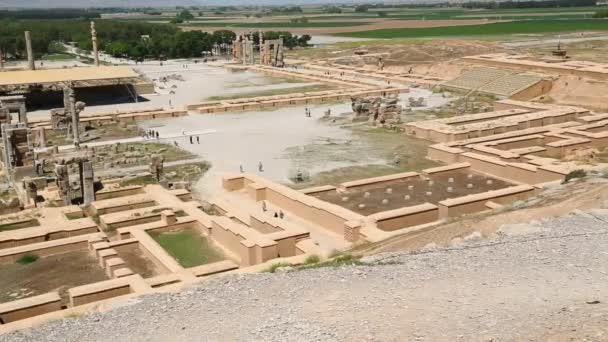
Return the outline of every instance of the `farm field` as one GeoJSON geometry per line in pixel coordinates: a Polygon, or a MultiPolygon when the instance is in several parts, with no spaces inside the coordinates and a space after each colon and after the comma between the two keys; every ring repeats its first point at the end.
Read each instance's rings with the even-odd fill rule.
{"type": "Polygon", "coordinates": [[[418,38],[441,37],[464,37],[471,36],[478,37],[498,35],[533,34],[592,31],[608,31],[608,21],[601,19],[589,19],[585,20],[529,20],[506,22],[483,24],[485,25],[466,25],[454,27],[405,28],[401,29],[387,29],[353,32],[338,34],[350,37],[386,39],[395,38],[418,38]]]}

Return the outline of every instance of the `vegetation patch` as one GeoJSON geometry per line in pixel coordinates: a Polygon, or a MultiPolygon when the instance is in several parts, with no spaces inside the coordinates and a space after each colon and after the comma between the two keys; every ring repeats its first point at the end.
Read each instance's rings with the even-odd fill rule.
{"type": "Polygon", "coordinates": [[[441,37],[493,36],[519,34],[532,34],[566,32],[595,31],[608,31],[608,25],[605,21],[596,19],[576,19],[570,20],[549,19],[545,20],[528,20],[478,25],[454,26],[423,28],[386,29],[336,34],[340,36],[387,39],[394,38],[418,38],[441,37]]]}
{"type": "Polygon", "coordinates": [[[566,175],[563,183],[566,183],[573,179],[578,179],[583,178],[587,176],[587,172],[585,170],[581,169],[577,169],[570,172],[566,175]]]}
{"type": "Polygon", "coordinates": [[[187,268],[224,260],[223,255],[213,248],[210,244],[207,239],[191,229],[175,232],[161,232],[163,233],[153,232],[149,233],[152,238],[183,266],[187,268]]]}
{"type": "Polygon", "coordinates": [[[37,261],[39,258],[39,256],[35,254],[26,254],[17,260],[17,263],[24,265],[30,264],[37,261]]]}

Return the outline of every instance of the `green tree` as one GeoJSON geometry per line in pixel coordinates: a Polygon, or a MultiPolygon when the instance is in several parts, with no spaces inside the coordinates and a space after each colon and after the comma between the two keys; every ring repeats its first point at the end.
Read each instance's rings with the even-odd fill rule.
{"type": "Polygon", "coordinates": [[[194,17],[190,11],[186,9],[183,9],[177,16],[177,18],[179,18],[183,20],[184,21],[186,21],[194,19],[194,17]]]}

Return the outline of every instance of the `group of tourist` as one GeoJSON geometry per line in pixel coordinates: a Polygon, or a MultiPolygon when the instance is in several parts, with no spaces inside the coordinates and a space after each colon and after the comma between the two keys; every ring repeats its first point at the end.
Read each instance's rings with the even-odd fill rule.
{"type": "Polygon", "coordinates": [[[311,111],[307,106],[305,109],[305,116],[308,117],[312,117],[312,115],[311,111]]]}
{"type": "Polygon", "coordinates": [[[151,129],[144,131],[143,136],[146,140],[149,139],[159,139],[160,137],[160,136],[159,132],[151,129]]]}
{"type": "MultiPolygon", "coordinates": [[[[193,141],[193,137],[195,137],[191,135],[189,138],[190,142],[190,144],[191,144],[195,143],[193,141]]],[[[200,135],[199,137],[197,134],[196,139],[197,144],[200,144],[200,135]]]]}
{"type": "MultiPolygon", "coordinates": [[[[283,219],[285,216],[282,210],[278,210],[280,211],[278,212],[275,211],[273,215],[275,217],[273,218],[278,218],[283,219]]],[[[268,211],[268,210],[267,206],[266,201],[262,201],[262,210],[264,213],[268,211]]]]}

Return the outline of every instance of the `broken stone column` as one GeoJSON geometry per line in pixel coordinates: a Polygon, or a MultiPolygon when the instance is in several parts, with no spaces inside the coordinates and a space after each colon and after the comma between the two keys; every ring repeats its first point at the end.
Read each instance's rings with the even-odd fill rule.
{"type": "Polygon", "coordinates": [[[86,206],[90,204],[95,201],[94,182],[94,173],[93,166],[92,162],[87,160],[82,162],[81,170],[82,176],[82,185],[83,205],[86,206]]]}
{"type": "Polygon", "coordinates": [[[95,23],[92,21],[90,22],[91,28],[92,46],[93,50],[94,64],[95,66],[99,66],[99,55],[97,43],[97,34],[95,28],[95,23]]]}
{"type": "Polygon", "coordinates": [[[0,69],[3,69],[4,67],[4,56],[3,51],[0,47],[0,69]]]}
{"type": "Polygon", "coordinates": [[[150,168],[150,172],[157,181],[160,181],[161,178],[163,173],[164,160],[164,156],[160,154],[155,154],[151,156],[150,168]]]}
{"type": "Polygon", "coordinates": [[[30,31],[25,31],[25,35],[26,49],[28,61],[29,70],[35,70],[35,65],[33,52],[32,47],[31,36],[30,31]]]}
{"type": "Polygon", "coordinates": [[[78,146],[80,142],[79,137],[79,114],[86,106],[84,102],[75,102],[75,89],[71,86],[65,86],[64,89],[64,105],[66,105],[66,112],[70,113],[71,119],[71,125],[67,135],[70,139],[70,130],[74,145],[78,146]],[[65,102],[67,97],[67,103],[65,102]]]}
{"type": "Polygon", "coordinates": [[[68,167],[63,160],[59,163],[55,165],[55,171],[56,183],[62,204],[66,206],[71,204],[70,192],[69,173],[68,167]]]}

